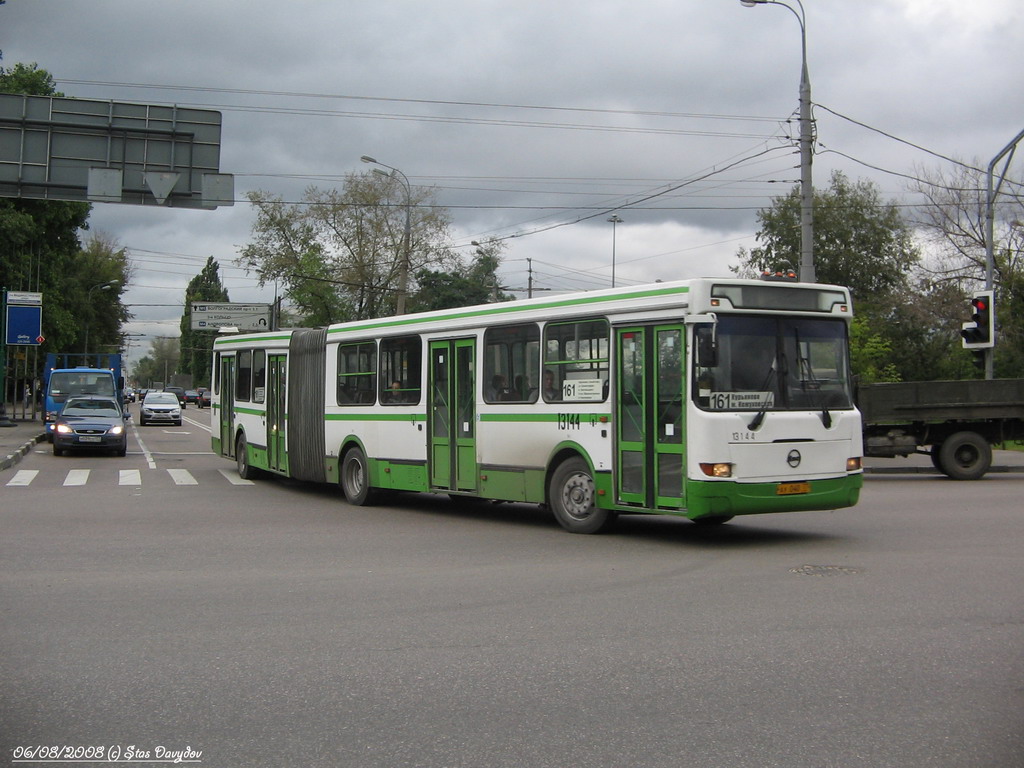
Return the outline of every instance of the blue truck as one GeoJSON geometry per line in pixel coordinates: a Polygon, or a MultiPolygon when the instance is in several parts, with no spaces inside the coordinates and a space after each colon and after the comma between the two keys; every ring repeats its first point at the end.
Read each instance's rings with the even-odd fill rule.
{"type": "Polygon", "coordinates": [[[52,441],[52,431],[56,420],[69,396],[92,394],[114,396],[124,410],[124,380],[122,356],[118,353],[51,353],[47,355],[43,376],[44,410],[47,438],[52,441]]]}

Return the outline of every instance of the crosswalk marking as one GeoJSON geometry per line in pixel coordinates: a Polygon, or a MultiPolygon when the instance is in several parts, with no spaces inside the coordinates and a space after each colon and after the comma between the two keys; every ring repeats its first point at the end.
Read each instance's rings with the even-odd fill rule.
{"type": "Polygon", "coordinates": [[[38,474],[40,470],[19,470],[6,485],[9,486],[28,486],[38,474]]]}
{"type": "Polygon", "coordinates": [[[187,469],[167,469],[167,471],[176,485],[198,485],[198,482],[187,469]]]}
{"type": "Polygon", "coordinates": [[[69,470],[63,483],[64,486],[81,486],[87,483],[91,470],[85,469],[74,469],[69,470]]]}
{"type": "Polygon", "coordinates": [[[253,481],[244,479],[239,476],[235,470],[218,469],[218,472],[233,485],[239,486],[248,485],[255,485],[253,481]]]}
{"type": "Polygon", "coordinates": [[[141,472],[137,469],[130,469],[126,470],[119,470],[119,485],[124,486],[129,486],[141,485],[141,472]]]}
{"type": "MultiPolygon", "coordinates": [[[[79,487],[104,481],[104,470],[98,470],[94,473],[91,469],[72,469],[67,471],[61,483],[64,487],[79,487]]],[[[119,469],[117,473],[117,485],[137,487],[144,485],[144,478],[148,478],[145,483],[152,483],[156,481],[156,476],[150,472],[143,473],[141,469],[119,469]]],[[[166,474],[176,486],[200,486],[200,480],[189,469],[175,468],[166,470],[166,474]]],[[[40,470],[17,470],[5,484],[10,487],[26,487],[32,485],[40,476],[40,470]]],[[[234,486],[255,486],[253,481],[240,478],[236,470],[232,469],[218,469],[217,473],[234,486]]]]}

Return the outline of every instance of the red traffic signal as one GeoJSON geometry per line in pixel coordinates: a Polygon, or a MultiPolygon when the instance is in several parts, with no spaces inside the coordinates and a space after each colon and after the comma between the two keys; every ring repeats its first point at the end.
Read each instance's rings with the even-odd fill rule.
{"type": "Polygon", "coordinates": [[[976,292],[970,301],[971,307],[971,321],[962,324],[961,334],[963,338],[961,345],[965,348],[975,349],[990,348],[994,346],[994,327],[992,314],[994,294],[992,291],[976,292]]]}

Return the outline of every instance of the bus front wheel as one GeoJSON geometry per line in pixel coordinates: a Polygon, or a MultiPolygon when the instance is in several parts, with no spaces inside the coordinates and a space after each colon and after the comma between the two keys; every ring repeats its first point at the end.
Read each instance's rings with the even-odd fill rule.
{"type": "Polygon", "coordinates": [[[357,447],[353,447],[346,452],[341,465],[340,480],[342,490],[348,502],[356,506],[365,506],[371,504],[373,500],[372,490],[370,484],[367,459],[361,449],[357,447]]]}
{"type": "Polygon", "coordinates": [[[617,516],[614,512],[596,506],[596,491],[591,471],[587,463],[578,456],[569,459],[560,464],[551,477],[548,494],[550,507],[558,523],[569,532],[585,534],[597,533],[607,529],[614,521],[617,516]]]}

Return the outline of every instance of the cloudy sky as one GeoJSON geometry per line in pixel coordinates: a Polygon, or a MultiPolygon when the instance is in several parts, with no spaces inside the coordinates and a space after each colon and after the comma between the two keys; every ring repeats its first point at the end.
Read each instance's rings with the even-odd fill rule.
{"type": "MultiPolygon", "coordinates": [[[[233,302],[266,302],[272,294],[234,264],[239,248],[249,241],[254,217],[244,194],[259,188],[295,201],[309,184],[329,189],[349,173],[369,170],[359,159],[364,153],[403,171],[414,185],[432,186],[454,217],[453,244],[470,252],[472,241],[498,237],[506,240],[504,285],[525,288],[530,258],[537,286],[557,291],[607,287],[611,279],[612,212],[623,220],[614,229],[618,285],[727,273],[739,248],[755,244],[756,212],[798,182],[796,143],[801,37],[797,14],[779,6],[742,7],[740,0],[435,0],[429,3],[404,0],[8,0],[0,9],[0,44],[4,66],[35,62],[55,76],[58,89],[70,97],[203,107],[223,113],[221,171],[235,175],[237,205],[206,211],[96,204],[90,225],[130,250],[136,273],[125,299],[132,307],[135,358],[155,335],[176,335],[185,286],[212,254],[219,262],[233,302]]],[[[808,58],[817,133],[814,182],[824,187],[833,169],[876,181],[885,196],[914,206],[904,177],[924,168],[951,171],[942,154],[984,167],[1024,126],[1024,12],[1019,0],[804,0],[808,58]]]]}

